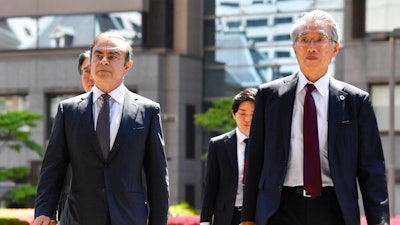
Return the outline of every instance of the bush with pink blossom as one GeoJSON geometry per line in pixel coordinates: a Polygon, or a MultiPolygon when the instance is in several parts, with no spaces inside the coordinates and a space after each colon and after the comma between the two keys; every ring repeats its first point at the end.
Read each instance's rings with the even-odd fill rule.
{"type": "MultiPolygon", "coordinates": [[[[199,225],[200,217],[196,210],[192,210],[187,211],[187,206],[184,202],[178,205],[180,206],[171,206],[170,210],[170,214],[168,218],[168,225],[199,225]],[[184,213],[188,213],[190,215],[184,215],[184,213]]],[[[20,221],[24,221],[28,224],[32,224],[34,213],[34,209],[12,209],[0,208],[0,218],[19,219],[20,221]]],[[[400,225],[400,216],[396,216],[391,218],[391,225],[400,225]]],[[[366,219],[363,215],[361,218],[361,225],[367,225],[366,219]]]]}

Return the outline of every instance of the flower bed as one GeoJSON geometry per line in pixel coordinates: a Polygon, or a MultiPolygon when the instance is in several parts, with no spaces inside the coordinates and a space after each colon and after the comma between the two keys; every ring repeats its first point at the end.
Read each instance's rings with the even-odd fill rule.
{"type": "MultiPolygon", "coordinates": [[[[0,208],[0,218],[16,218],[22,221],[25,221],[32,225],[32,223],[34,215],[34,209],[12,209],[0,208]]],[[[191,216],[170,216],[168,219],[168,225],[199,225],[199,221],[200,219],[199,215],[195,215],[191,216]]]]}
{"type": "MultiPolygon", "coordinates": [[[[32,224],[34,214],[34,210],[32,209],[10,209],[0,208],[0,218],[17,218],[22,221],[25,221],[31,224],[32,224]]],[[[199,225],[199,221],[200,219],[199,215],[193,215],[189,216],[169,216],[168,221],[168,225],[199,225]]],[[[400,225],[400,216],[396,216],[396,217],[391,218],[391,225],[400,225]]],[[[361,217],[361,225],[367,225],[367,223],[365,217],[361,217]]]]}
{"type": "Polygon", "coordinates": [[[0,208],[0,218],[16,218],[22,221],[29,222],[27,223],[32,224],[33,219],[34,215],[34,209],[12,209],[0,208]]]}

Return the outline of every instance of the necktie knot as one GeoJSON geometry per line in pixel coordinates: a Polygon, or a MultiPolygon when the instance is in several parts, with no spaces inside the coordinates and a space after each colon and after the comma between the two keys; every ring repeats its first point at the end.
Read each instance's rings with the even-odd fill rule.
{"type": "Polygon", "coordinates": [[[309,94],[313,92],[316,88],[314,85],[314,84],[309,83],[305,86],[308,87],[306,89],[306,93],[309,94]]]}
{"type": "Polygon", "coordinates": [[[110,95],[106,94],[102,94],[101,96],[103,99],[103,105],[104,103],[104,102],[108,102],[110,97],[110,95]]]}

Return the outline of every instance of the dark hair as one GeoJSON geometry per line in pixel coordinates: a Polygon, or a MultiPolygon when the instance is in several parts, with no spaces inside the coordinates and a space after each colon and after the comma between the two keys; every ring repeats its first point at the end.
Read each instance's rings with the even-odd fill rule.
{"type": "Polygon", "coordinates": [[[89,59],[90,61],[90,51],[88,50],[84,52],[79,55],[78,60],[78,71],[81,76],[82,74],[82,72],[81,67],[85,59],[89,59]]]}
{"type": "Polygon", "coordinates": [[[115,32],[107,31],[108,32],[99,33],[101,34],[97,35],[93,41],[93,42],[90,47],[90,55],[92,55],[93,48],[97,43],[100,38],[103,37],[113,38],[121,40],[125,43],[126,51],[125,62],[124,64],[128,63],[132,58],[132,48],[128,41],[122,36],[119,34],[115,32]]]}
{"type": "Polygon", "coordinates": [[[255,102],[256,97],[257,89],[253,88],[248,88],[243,90],[236,95],[234,96],[232,106],[232,112],[235,114],[238,110],[241,103],[247,101],[255,102]]]}

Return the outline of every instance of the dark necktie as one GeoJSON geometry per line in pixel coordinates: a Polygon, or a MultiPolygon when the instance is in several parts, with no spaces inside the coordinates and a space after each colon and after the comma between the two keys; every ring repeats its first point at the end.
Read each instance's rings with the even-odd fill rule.
{"type": "Polygon", "coordinates": [[[313,198],[317,197],[322,190],[321,171],[320,163],[319,146],[318,136],[317,117],[316,109],[314,100],[311,94],[315,89],[315,86],[312,84],[307,84],[307,90],[304,102],[303,132],[304,144],[304,155],[303,176],[304,188],[307,193],[313,198]]]}
{"type": "Polygon", "coordinates": [[[244,159],[243,177],[242,183],[244,184],[245,183],[245,179],[247,167],[248,159],[248,153],[249,143],[249,139],[247,138],[245,139],[244,140],[245,144],[244,159]]]}
{"type": "Polygon", "coordinates": [[[109,100],[110,96],[107,94],[102,94],[101,97],[103,98],[103,102],[102,106],[98,115],[96,130],[97,135],[102,152],[105,159],[107,159],[110,149],[110,115],[109,117],[110,111],[109,100]]]}

